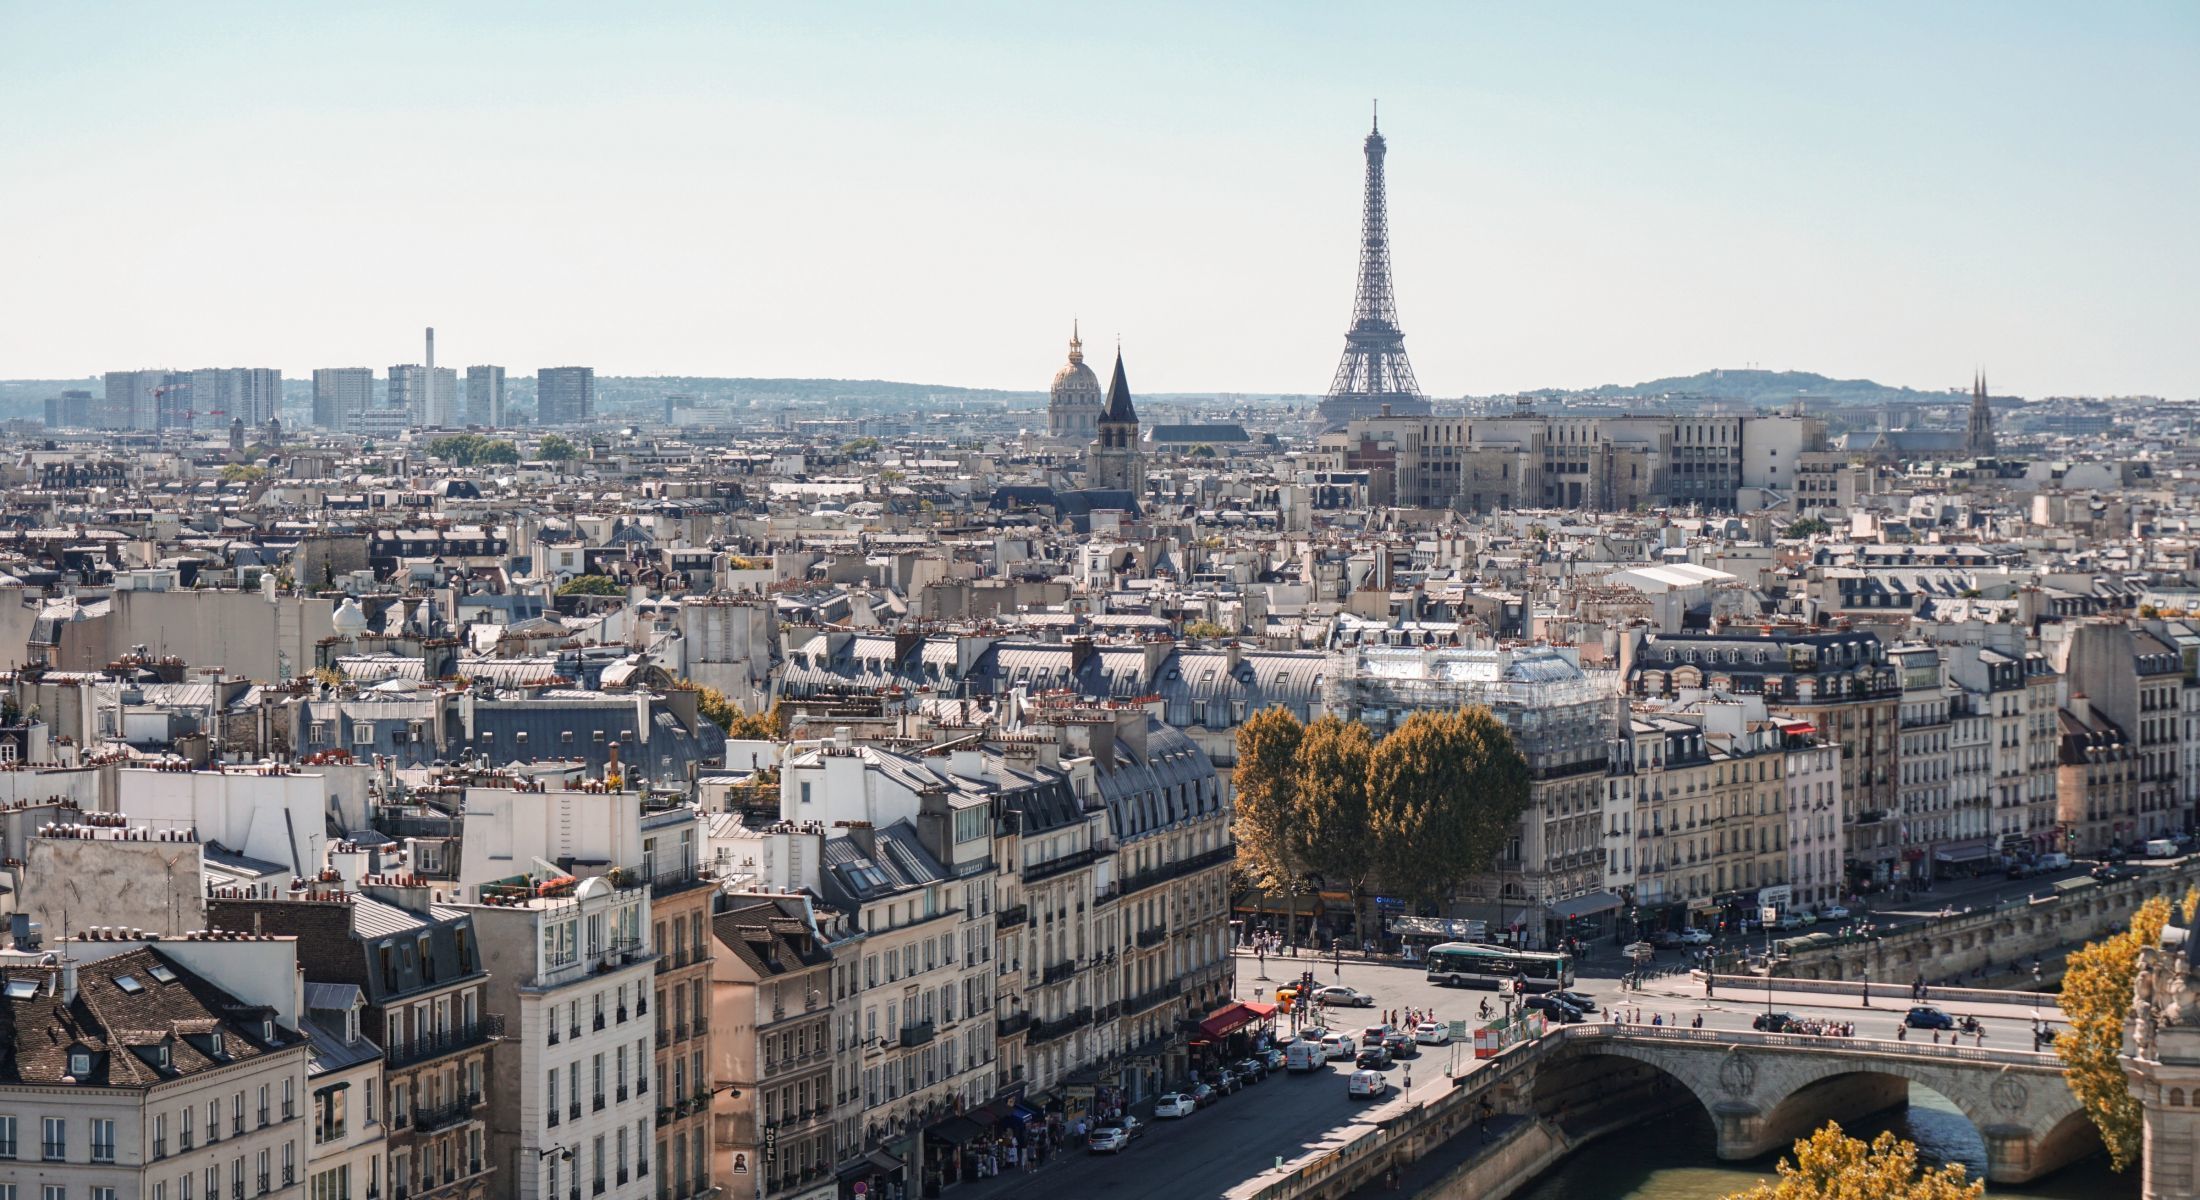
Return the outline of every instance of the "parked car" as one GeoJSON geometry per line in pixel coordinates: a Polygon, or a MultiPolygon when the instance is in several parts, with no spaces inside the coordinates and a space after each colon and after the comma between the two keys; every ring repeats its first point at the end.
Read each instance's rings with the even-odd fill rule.
{"type": "Polygon", "coordinates": [[[1829,920],[1843,920],[1848,918],[1852,915],[1850,910],[1845,906],[1837,903],[1832,903],[1821,907],[1820,914],[1823,918],[1829,920]]]}
{"type": "Polygon", "coordinates": [[[1905,1024],[1912,1028],[1937,1030],[1956,1028],[1956,1022],[1950,1015],[1939,1009],[1931,1006],[1912,1006],[1905,1017],[1905,1024]]]}
{"type": "Polygon", "coordinates": [[[2127,866],[2104,864],[2093,869],[2089,874],[2092,879],[2102,882],[2114,882],[2137,877],[2140,873],[2139,869],[2127,866]]]}
{"type": "Polygon", "coordinates": [[[1387,1039],[1395,1030],[1393,1026],[1385,1023],[1368,1025],[1357,1034],[1357,1040],[1363,1045],[1379,1043],[1387,1039]]]}
{"type": "Polygon", "coordinates": [[[1305,1026],[1299,1033],[1299,1040],[1318,1043],[1324,1040],[1330,1032],[1326,1027],[1316,1024],[1305,1026]]]}
{"type": "Polygon", "coordinates": [[[1562,1023],[1578,1023],[1584,1020],[1584,1014],[1573,1006],[1546,994],[1530,994],[1523,1002],[1525,1009],[1544,1013],[1549,1019],[1562,1023]]]}
{"type": "Polygon", "coordinates": [[[1332,1061],[1353,1059],[1359,1050],[1354,1040],[1350,1035],[1340,1034],[1329,1034],[1322,1039],[1326,1059],[1332,1061]]]}
{"type": "Polygon", "coordinates": [[[1153,1115],[1158,1119],[1178,1119],[1188,1116],[1198,1108],[1196,1099],[1182,1093],[1169,1093],[1161,1096],[1157,1102],[1153,1115]]]}
{"type": "Polygon", "coordinates": [[[1375,1007],[1376,1001],[1372,995],[1346,985],[1331,985],[1320,988],[1315,994],[1316,1003],[1323,1005],[1342,1007],[1375,1007]]]}
{"type": "Polygon", "coordinates": [[[1386,1047],[1379,1043],[1368,1046],[1360,1051],[1355,1060],[1355,1065],[1358,1069],[1379,1071],[1389,1069],[1394,1063],[1391,1055],[1386,1047]]]}
{"type": "Polygon", "coordinates": [[[1286,1069],[1292,1073],[1319,1071],[1326,1062],[1326,1048],[1319,1042],[1296,1041],[1292,1043],[1286,1054],[1286,1069]]]}
{"type": "Polygon", "coordinates": [[[1258,1059],[1248,1058],[1235,1063],[1235,1070],[1241,1086],[1247,1086],[1265,1079],[1267,1072],[1266,1064],[1258,1059]]]}
{"type": "Polygon", "coordinates": [[[1756,1015],[1751,1023],[1754,1030],[1777,1033],[1785,1031],[1800,1020],[1796,1015],[1790,1012],[1769,1012],[1756,1015]]]}
{"type": "Polygon", "coordinates": [[[1670,930],[1658,930],[1649,934],[1646,940],[1655,948],[1674,948],[1685,944],[1681,933],[1670,930]]]}
{"type": "Polygon", "coordinates": [[[1196,1083],[1187,1087],[1183,1093],[1193,1100],[1197,1107],[1206,1108],[1218,1103],[1223,1096],[1212,1087],[1203,1083],[1196,1083]]]}
{"type": "Polygon", "coordinates": [[[1706,930],[1698,928],[1690,928],[1679,932],[1678,937],[1678,944],[1690,946],[1703,946],[1711,944],[1714,940],[1713,934],[1706,930]]]}
{"type": "Polygon", "coordinates": [[[1088,1136],[1088,1151],[1093,1154],[1110,1154],[1119,1153],[1128,1147],[1130,1140],[1128,1132],[1120,1126],[1102,1125],[1094,1128],[1088,1136]]]}
{"type": "Polygon", "coordinates": [[[1412,1036],[1402,1031],[1395,1031],[1382,1040],[1381,1044],[1390,1054],[1394,1060],[1417,1057],[1419,1052],[1417,1044],[1412,1036]]]}
{"type": "Polygon", "coordinates": [[[1448,1026],[1437,1022],[1423,1022],[1415,1030],[1415,1040],[1422,1045],[1447,1045],[1450,1040],[1448,1026]]]}
{"type": "Polygon", "coordinates": [[[1147,1125],[1139,1120],[1134,1116],[1126,1114],[1119,1117],[1109,1118],[1101,1124],[1121,1126],[1131,1138],[1136,1139],[1144,1136],[1148,1130],[1147,1125]]]}
{"type": "Polygon", "coordinates": [[[1214,1089],[1220,1095],[1225,1097],[1241,1090],[1242,1083],[1233,1069],[1221,1068],[1212,1068],[1202,1073],[1201,1081],[1214,1089]]]}
{"type": "Polygon", "coordinates": [[[1287,1054],[1284,1049],[1277,1047],[1270,1047],[1255,1056],[1260,1059],[1268,1072],[1272,1072],[1285,1069],[1287,1065],[1287,1054]]]}
{"type": "Polygon", "coordinates": [[[1355,1099],[1379,1099],[1388,1092],[1390,1085],[1387,1079],[1379,1072],[1371,1070],[1357,1070],[1348,1078],[1348,1097],[1355,1099]]]}

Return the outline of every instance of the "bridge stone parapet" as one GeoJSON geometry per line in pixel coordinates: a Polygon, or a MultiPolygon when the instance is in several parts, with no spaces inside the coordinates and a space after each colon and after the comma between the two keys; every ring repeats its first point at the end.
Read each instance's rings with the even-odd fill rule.
{"type": "Polygon", "coordinates": [[[1713,1118],[1722,1159],[1749,1159],[1780,1150],[1829,1120],[1849,1120],[1903,1103],[1912,1082],[1942,1094],[1972,1121],[1986,1142],[1989,1181],[2014,1184],[2030,1181],[2098,1147],[2092,1126],[2065,1083],[2059,1062],[2050,1054],[1865,1039],[1632,1026],[1570,1026],[1557,1035],[1560,1048],[1541,1062],[1541,1072],[1554,1072],[1571,1058],[1623,1059],[1647,1065],[1682,1085],[1713,1118]]]}
{"type": "Polygon", "coordinates": [[[2151,897],[2163,896],[2175,904],[2200,878],[2200,857],[2193,857],[2117,882],[2074,879],[1995,906],[1944,918],[1929,918],[1898,925],[1874,937],[1817,934],[1783,940],[1775,974],[1801,979],[1862,980],[1902,987],[1921,975],[1931,981],[1968,973],[1978,968],[2005,968],[2012,962],[2127,928],[2131,913],[2151,897]]]}

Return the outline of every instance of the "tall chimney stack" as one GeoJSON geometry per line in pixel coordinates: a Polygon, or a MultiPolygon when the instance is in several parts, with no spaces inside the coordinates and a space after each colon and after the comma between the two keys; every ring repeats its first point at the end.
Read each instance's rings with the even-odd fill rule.
{"type": "Polygon", "coordinates": [[[433,327],[426,327],[425,366],[431,377],[435,366],[435,332],[433,327]]]}

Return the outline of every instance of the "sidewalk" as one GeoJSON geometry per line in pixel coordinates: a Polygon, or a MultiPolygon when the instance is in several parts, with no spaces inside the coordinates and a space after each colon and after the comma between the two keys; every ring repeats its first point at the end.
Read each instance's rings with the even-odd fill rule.
{"type": "MultiPolygon", "coordinates": [[[[994,1177],[949,1185],[941,1191],[941,1200],[997,1200],[1001,1197],[1033,1195],[1037,1193],[1018,1190],[1036,1188],[1062,1174],[1062,1164],[1084,1160],[1090,1157],[1082,1139],[1065,1135],[1061,1148],[1050,1151],[1044,1163],[1032,1171],[1020,1165],[1012,1170],[1005,1167],[994,1177]]],[[[1150,1129],[1153,1124],[1153,1098],[1131,1105],[1130,1112],[1142,1126],[1150,1129]]],[[[911,1200],[922,1200],[921,1189],[911,1189],[911,1200]]]]}

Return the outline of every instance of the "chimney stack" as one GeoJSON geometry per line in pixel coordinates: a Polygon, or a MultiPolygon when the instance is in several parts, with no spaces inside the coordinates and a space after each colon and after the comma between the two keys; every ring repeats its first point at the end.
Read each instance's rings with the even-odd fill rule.
{"type": "Polygon", "coordinates": [[[425,366],[431,377],[435,366],[435,332],[433,327],[427,327],[425,333],[425,366]]]}

